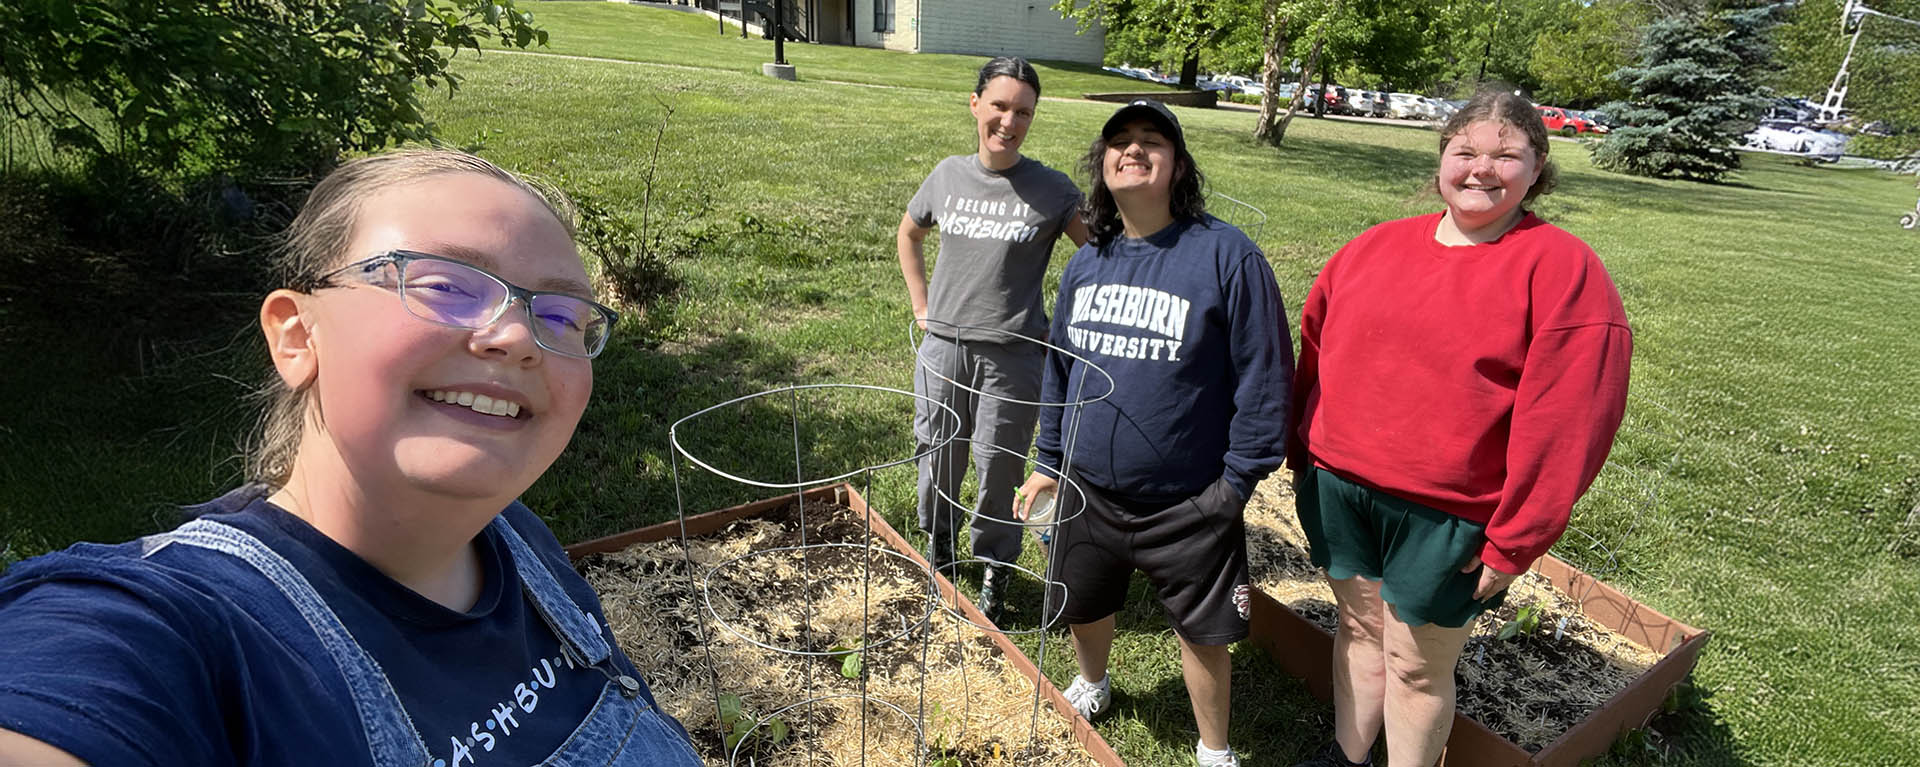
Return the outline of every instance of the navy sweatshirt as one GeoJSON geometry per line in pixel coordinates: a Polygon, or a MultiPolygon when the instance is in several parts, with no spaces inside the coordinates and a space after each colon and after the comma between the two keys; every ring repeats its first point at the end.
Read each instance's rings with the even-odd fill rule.
{"type": "Polygon", "coordinates": [[[1057,478],[1069,448],[1072,472],[1100,489],[1143,501],[1183,499],[1195,495],[1223,476],[1246,498],[1254,486],[1282,463],[1294,360],[1284,307],[1271,268],[1253,241],[1233,227],[1208,215],[1201,220],[1180,220],[1143,239],[1118,237],[1103,247],[1088,243],[1073,256],[1062,277],[1050,339],[1079,357],[1050,352],[1041,397],[1046,403],[1074,403],[1108,395],[1083,407],[1043,407],[1037,446],[1041,471],[1057,478]],[[1113,382],[1088,368],[1088,361],[1111,376],[1113,382]]]}

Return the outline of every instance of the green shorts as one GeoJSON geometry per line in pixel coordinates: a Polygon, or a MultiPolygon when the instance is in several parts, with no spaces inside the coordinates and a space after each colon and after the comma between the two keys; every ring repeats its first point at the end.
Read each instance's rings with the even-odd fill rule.
{"type": "Polygon", "coordinates": [[[1453,628],[1464,626],[1481,612],[1498,607],[1507,596],[1504,590],[1482,601],[1472,598],[1479,581],[1479,572],[1459,572],[1484,548],[1484,525],[1396,497],[1316,467],[1297,478],[1297,513],[1309,542],[1310,560],[1334,581],[1358,576],[1381,583],[1380,594],[1401,621],[1412,627],[1430,623],[1453,628]]]}

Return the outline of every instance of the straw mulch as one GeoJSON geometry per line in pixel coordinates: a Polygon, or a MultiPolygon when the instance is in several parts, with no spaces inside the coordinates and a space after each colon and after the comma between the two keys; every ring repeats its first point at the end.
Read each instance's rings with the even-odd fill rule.
{"type": "Polygon", "coordinates": [[[928,598],[926,568],[898,555],[875,535],[870,549],[860,545],[864,527],[848,509],[809,501],[806,510],[806,544],[848,544],[773,552],[800,544],[800,518],[794,506],[734,523],[719,533],[689,541],[694,577],[690,579],[680,540],[640,545],[580,562],[580,569],[602,597],[611,627],[664,708],[688,728],[708,765],[728,765],[714,692],[739,695],[750,720],[778,714],[793,734],[777,745],[752,737],[739,752],[738,764],[793,765],[1082,766],[1096,764],[1072,738],[1068,724],[1043,703],[1035,716],[1035,687],[1016,671],[981,630],[943,611],[928,598]],[[857,680],[842,674],[846,647],[867,646],[857,680]],[[703,605],[700,581],[711,574],[711,613],[703,605]],[[754,642],[783,650],[819,653],[810,657],[756,646],[754,642]]]}
{"type": "MultiPolygon", "coordinates": [[[[1480,617],[1456,671],[1458,711],[1529,751],[1538,752],[1638,677],[1661,657],[1582,615],[1574,601],[1537,573],[1528,572],[1514,582],[1503,607],[1480,617]],[[1496,635],[1526,606],[1534,606],[1540,615],[1539,631],[1502,642],[1496,635]]],[[[1333,596],[1322,575],[1309,561],[1306,540],[1295,516],[1291,477],[1283,470],[1259,486],[1246,511],[1250,579],[1268,595],[1331,632],[1338,618],[1333,596]]]]}

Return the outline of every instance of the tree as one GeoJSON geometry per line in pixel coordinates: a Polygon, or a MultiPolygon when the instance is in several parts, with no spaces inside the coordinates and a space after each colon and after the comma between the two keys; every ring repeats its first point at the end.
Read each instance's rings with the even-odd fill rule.
{"type": "Polygon", "coordinates": [[[17,0],[0,5],[0,78],[8,83],[3,107],[16,117],[43,124],[57,143],[159,173],[237,168],[307,169],[330,162],[342,150],[377,148],[394,141],[428,138],[430,132],[415,85],[454,90],[459,80],[449,69],[450,59],[462,48],[476,51],[489,38],[523,48],[547,38],[511,0],[92,0],[17,0]]]}
{"type": "Polygon", "coordinates": [[[1624,98],[1629,94],[1610,74],[1632,63],[1640,28],[1648,21],[1646,7],[1633,0],[1599,0],[1574,10],[1572,24],[1543,30],[1537,35],[1526,67],[1531,79],[1538,84],[1537,96],[1546,103],[1574,107],[1584,107],[1624,98]]]}
{"type": "Polygon", "coordinates": [[[1327,31],[1338,11],[1338,0],[1331,6],[1324,5],[1318,0],[1295,2],[1288,0],[1266,0],[1265,18],[1267,30],[1262,70],[1263,93],[1260,113],[1253,133],[1256,140],[1275,146],[1281,145],[1287,128],[1305,98],[1324,51],[1327,31]],[[1312,41],[1297,84],[1284,116],[1279,115],[1278,85],[1287,72],[1285,59],[1295,38],[1288,36],[1295,27],[1304,27],[1306,33],[1298,36],[1312,41]]]}
{"type": "Polygon", "coordinates": [[[1541,83],[1529,66],[1541,33],[1564,28],[1582,5],[1576,0],[1498,0],[1494,2],[1445,3],[1436,12],[1436,53],[1442,60],[1442,89],[1457,94],[1471,93],[1481,82],[1492,80],[1508,83],[1529,93],[1541,90],[1541,83]]]}
{"type": "Polygon", "coordinates": [[[1336,4],[1330,25],[1326,53],[1337,80],[1344,84],[1374,89],[1389,88],[1425,93],[1440,78],[1444,70],[1444,57],[1436,50],[1442,35],[1439,26],[1442,3],[1431,0],[1350,0],[1336,4]]]}
{"type": "MultiPolygon", "coordinates": [[[[1056,0],[1055,8],[1063,17],[1075,20],[1083,33],[1097,24],[1106,30],[1109,63],[1147,64],[1164,69],[1178,66],[1181,72],[1181,87],[1194,88],[1202,56],[1233,37],[1235,30],[1249,26],[1258,12],[1257,0],[1056,0]]],[[[1244,31],[1239,39],[1244,49],[1244,31]]]]}
{"type": "Polygon", "coordinates": [[[1632,94],[1627,101],[1610,104],[1604,110],[1628,125],[1615,131],[1592,151],[1595,165],[1609,170],[1640,175],[1715,181],[1741,166],[1734,146],[1768,104],[1767,90],[1757,83],[1765,74],[1771,54],[1765,33],[1772,24],[1771,8],[1723,12],[1714,16],[1687,15],[1664,18],[1647,26],[1639,50],[1640,64],[1620,70],[1615,75],[1632,94]]]}

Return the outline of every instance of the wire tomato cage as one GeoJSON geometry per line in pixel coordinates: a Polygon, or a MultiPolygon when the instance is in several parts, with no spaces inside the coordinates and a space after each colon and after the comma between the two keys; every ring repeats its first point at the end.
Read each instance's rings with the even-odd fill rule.
{"type": "MultiPolygon", "coordinates": [[[[1059,471],[1068,487],[1080,410],[1112,393],[1113,377],[1083,357],[1039,338],[996,329],[928,320],[907,325],[907,340],[915,352],[914,377],[918,386],[939,385],[943,398],[884,386],[843,383],[803,384],[767,389],[712,405],[677,420],[669,430],[676,503],[686,576],[705,618],[698,627],[716,715],[724,711],[719,670],[714,664],[714,631],[722,631],[766,653],[807,661],[840,660],[850,669],[866,668],[869,655],[918,656],[917,708],[876,697],[867,673],[852,674],[858,692],[837,691],[816,675],[817,662],[804,662],[804,689],[739,730],[727,747],[727,765],[826,764],[818,738],[777,753],[765,753],[765,740],[752,736],[786,726],[774,720],[805,712],[795,732],[804,736],[819,704],[853,702],[858,707],[860,764],[868,764],[873,738],[912,736],[915,765],[938,764],[940,747],[928,740],[930,716],[949,720],[957,707],[964,741],[975,696],[963,693],[958,700],[930,700],[927,684],[936,614],[958,621],[942,657],[958,657],[963,691],[976,683],[966,677],[967,632],[1037,635],[1043,665],[1052,630],[1059,625],[1067,594],[1048,556],[1040,567],[978,556],[957,557],[939,571],[864,534],[858,543],[816,540],[819,512],[808,510],[806,492],[846,481],[869,499],[868,514],[884,514],[886,492],[875,492],[876,478],[908,468],[935,475],[928,501],[952,524],[964,517],[974,531],[1010,530],[1023,544],[1028,535],[1047,536],[1085,511],[1079,492],[1060,492],[1059,511],[1046,520],[1015,519],[1004,509],[983,508],[980,491],[951,474],[954,453],[1034,465],[1026,440],[985,439],[966,429],[980,404],[1048,413],[1059,419],[1065,464],[1059,471]],[[737,485],[792,493],[799,545],[761,547],[708,564],[696,564],[687,530],[686,488],[698,470],[737,485]],[[1012,392],[992,382],[979,354],[987,345],[1047,360],[1061,354],[1077,363],[1063,402],[1041,402],[1037,390],[1012,392]],[[797,580],[803,597],[797,633],[775,637],[752,618],[753,602],[720,594],[718,582],[742,579],[797,580]],[[1009,609],[1033,621],[1007,628],[970,617],[958,588],[941,588],[942,580],[966,582],[962,574],[991,567],[1013,574],[1023,588],[1007,588],[1009,609]],[[815,592],[832,589],[860,595],[857,639],[818,630],[815,592]],[[881,615],[874,609],[876,579],[902,573],[919,582],[918,605],[904,614],[881,615]],[[837,415],[904,412],[912,408],[911,424],[866,424],[873,433],[854,439],[823,434],[837,415]],[[791,475],[783,468],[748,463],[778,441],[786,442],[792,453],[791,475]],[[952,344],[956,351],[945,365],[929,365],[919,351],[930,342],[952,344]],[[829,572],[823,562],[859,561],[853,572],[829,572]]],[[[1039,712],[1046,678],[1037,676],[1028,708],[1028,754],[1039,754],[1039,712]]]]}

